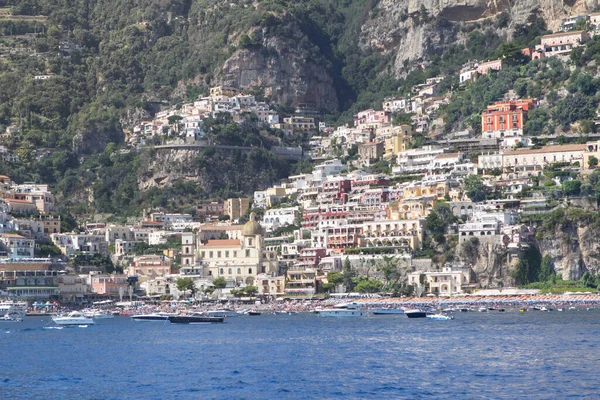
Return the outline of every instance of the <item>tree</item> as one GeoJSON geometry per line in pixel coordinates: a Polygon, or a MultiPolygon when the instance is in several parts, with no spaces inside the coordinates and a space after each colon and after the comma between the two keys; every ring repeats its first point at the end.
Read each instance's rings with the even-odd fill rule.
{"type": "Polygon", "coordinates": [[[195,286],[194,282],[192,278],[187,277],[185,278],[181,278],[177,279],[176,284],[178,290],[185,293],[185,292],[190,291],[192,295],[192,297],[194,297],[195,291],[195,286]]]}
{"type": "Polygon", "coordinates": [[[227,286],[227,282],[225,278],[223,277],[217,277],[212,280],[212,282],[213,286],[217,289],[222,289],[226,287],[227,286]]]}
{"type": "Polygon", "coordinates": [[[588,160],[588,164],[589,168],[594,168],[598,166],[598,158],[594,156],[590,156],[588,160]]]}
{"type": "Polygon", "coordinates": [[[244,288],[244,293],[248,295],[249,296],[253,296],[257,294],[258,292],[258,287],[251,285],[249,285],[244,288]]]}
{"type": "Polygon", "coordinates": [[[564,195],[567,196],[575,195],[579,195],[581,188],[581,184],[582,184],[580,180],[571,180],[567,181],[562,182],[562,190],[564,195]]]}
{"type": "Polygon", "coordinates": [[[479,202],[485,200],[487,196],[487,187],[485,186],[481,177],[477,175],[471,175],[464,179],[465,191],[468,197],[474,202],[479,202]]]}
{"type": "Polygon", "coordinates": [[[381,281],[374,279],[363,279],[358,282],[355,287],[355,290],[361,293],[377,293],[381,291],[383,284],[381,281]]]}
{"type": "Polygon", "coordinates": [[[343,282],[344,278],[343,274],[341,272],[337,271],[330,271],[327,275],[327,279],[328,283],[332,284],[335,286],[343,282]]]}
{"type": "Polygon", "coordinates": [[[356,273],[353,269],[351,264],[349,258],[347,257],[343,265],[343,283],[345,287],[347,292],[351,292],[354,288],[355,284],[353,280],[354,276],[355,278],[356,273]]]}

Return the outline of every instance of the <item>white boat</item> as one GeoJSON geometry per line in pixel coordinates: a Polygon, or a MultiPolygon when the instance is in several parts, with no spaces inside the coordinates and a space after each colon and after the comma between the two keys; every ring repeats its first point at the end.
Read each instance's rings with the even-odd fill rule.
{"type": "Polygon", "coordinates": [[[237,317],[238,313],[236,311],[228,309],[221,309],[217,310],[208,311],[205,313],[207,316],[216,317],[229,317],[227,318],[233,317],[237,317]]]}
{"type": "Polygon", "coordinates": [[[131,317],[134,321],[143,322],[167,321],[172,315],[167,313],[161,312],[158,313],[134,315],[131,317]]]}
{"type": "Polygon", "coordinates": [[[426,315],[426,318],[433,320],[453,320],[454,318],[453,316],[449,316],[442,314],[432,314],[430,315],[426,315]]]}
{"type": "Polygon", "coordinates": [[[404,314],[404,310],[396,308],[389,308],[385,307],[383,308],[375,308],[371,310],[374,315],[393,315],[404,314]]]}
{"type": "Polygon", "coordinates": [[[20,319],[24,318],[27,312],[27,302],[15,302],[10,300],[0,302],[0,317],[16,314],[20,319]]]}
{"type": "Polygon", "coordinates": [[[3,315],[5,316],[0,317],[0,322],[22,322],[23,320],[23,318],[17,313],[10,313],[8,314],[3,315]]]}
{"type": "Polygon", "coordinates": [[[91,325],[95,324],[94,320],[90,317],[86,317],[82,312],[74,311],[66,315],[58,315],[52,316],[52,320],[58,325],[66,326],[73,325],[91,325]]]}
{"type": "Polygon", "coordinates": [[[95,319],[114,319],[114,315],[111,313],[107,312],[103,310],[90,310],[81,312],[87,317],[95,319]]]}
{"type": "Polygon", "coordinates": [[[480,312],[486,312],[489,310],[485,307],[481,307],[477,310],[480,312]]]}
{"type": "Polygon", "coordinates": [[[354,309],[334,308],[329,309],[322,309],[317,311],[318,314],[323,317],[362,317],[368,315],[368,312],[363,310],[354,309]]]}

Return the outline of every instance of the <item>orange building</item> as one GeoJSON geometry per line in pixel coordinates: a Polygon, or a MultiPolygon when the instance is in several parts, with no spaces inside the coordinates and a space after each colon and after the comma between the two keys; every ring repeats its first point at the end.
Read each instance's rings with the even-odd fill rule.
{"type": "Polygon", "coordinates": [[[527,119],[527,112],[535,107],[535,102],[532,98],[505,102],[498,102],[488,106],[486,110],[482,113],[482,131],[483,137],[495,137],[518,136],[522,135],[522,130],[527,119]]]}

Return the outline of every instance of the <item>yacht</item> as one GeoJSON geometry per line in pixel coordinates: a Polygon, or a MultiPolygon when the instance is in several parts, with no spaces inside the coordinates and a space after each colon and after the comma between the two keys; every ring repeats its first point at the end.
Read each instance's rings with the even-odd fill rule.
{"type": "Polygon", "coordinates": [[[427,314],[427,312],[421,310],[416,309],[412,310],[406,310],[405,313],[408,318],[426,318],[427,314]]]}
{"type": "Polygon", "coordinates": [[[453,320],[454,318],[453,316],[449,316],[439,313],[441,314],[436,314],[426,315],[426,319],[427,318],[431,320],[453,320]]]}
{"type": "Polygon", "coordinates": [[[27,312],[27,302],[16,302],[9,300],[0,302],[0,317],[9,316],[15,314],[21,319],[25,317],[27,312]]]}
{"type": "Polygon", "coordinates": [[[229,317],[227,318],[239,316],[237,315],[239,314],[235,311],[230,309],[220,309],[218,310],[206,311],[206,315],[213,317],[229,317]]]}
{"type": "Polygon", "coordinates": [[[404,310],[396,308],[386,307],[382,308],[375,308],[371,310],[374,315],[395,315],[404,314],[404,310]]]}
{"type": "Polygon", "coordinates": [[[83,314],[87,317],[89,317],[95,319],[114,319],[114,315],[111,313],[101,310],[91,310],[87,311],[83,311],[83,314]]]}
{"type": "Polygon", "coordinates": [[[222,316],[218,317],[214,316],[209,316],[199,313],[193,313],[195,314],[185,315],[171,316],[167,319],[173,324],[188,324],[211,323],[222,323],[226,317],[222,316]]]}
{"type": "Polygon", "coordinates": [[[131,315],[133,316],[131,318],[135,321],[142,322],[166,321],[170,319],[168,318],[172,316],[173,315],[167,313],[161,312],[158,313],[146,314],[131,315]]]}
{"type": "Polygon", "coordinates": [[[356,309],[332,308],[330,309],[322,309],[317,311],[318,314],[323,317],[360,317],[368,315],[367,311],[356,309]]]}
{"type": "Polygon", "coordinates": [[[58,325],[68,326],[69,325],[91,325],[95,324],[94,320],[77,311],[74,311],[66,315],[58,315],[52,316],[52,320],[58,325]]]}

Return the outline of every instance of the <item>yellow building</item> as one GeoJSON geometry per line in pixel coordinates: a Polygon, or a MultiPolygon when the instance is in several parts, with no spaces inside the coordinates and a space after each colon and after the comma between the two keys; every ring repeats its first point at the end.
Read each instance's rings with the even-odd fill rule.
{"type": "MultiPolygon", "coordinates": [[[[196,261],[203,266],[203,272],[210,277],[223,277],[238,284],[254,285],[256,276],[260,274],[277,275],[279,263],[276,252],[264,250],[263,229],[255,219],[255,214],[251,213],[250,220],[242,227],[241,239],[229,240],[209,240],[199,243],[196,254],[196,261]]],[[[184,266],[182,270],[189,268],[184,266]]]]}
{"type": "Polygon", "coordinates": [[[387,211],[387,218],[391,220],[407,220],[423,218],[427,216],[434,205],[435,201],[434,197],[429,198],[413,199],[404,199],[389,203],[387,211]]]}
{"type": "Polygon", "coordinates": [[[421,197],[426,196],[432,196],[438,199],[443,199],[449,192],[450,188],[448,183],[416,183],[408,186],[404,188],[403,198],[406,199],[421,197]]]}
{"type": "Polygon", "coordinates": [[[406,147],[409,141],[412,134],[412,127],[409,125],[402,125],[398,126],[394,126],[390,137],[386,137],[385,142],[385,149],[384,158],[389,159],[397,156],[401,152],[406,151],[406,147]]]}
{"type": "Polygon", "coordinates": [[[210,88],[210,97],[214,97],[223,96],[232,97],[238,94],[239,90],[235,88],[231,87],[223,86],[218,86],[210,88]]]}
{"type": "Polygon", "coordinates": [[[248,211],[250,202],[250,198],[233,198],[227,199],[224,203],[224,214],[229,215],[231,220],[237,220],[241,218],[248,211]]]}

